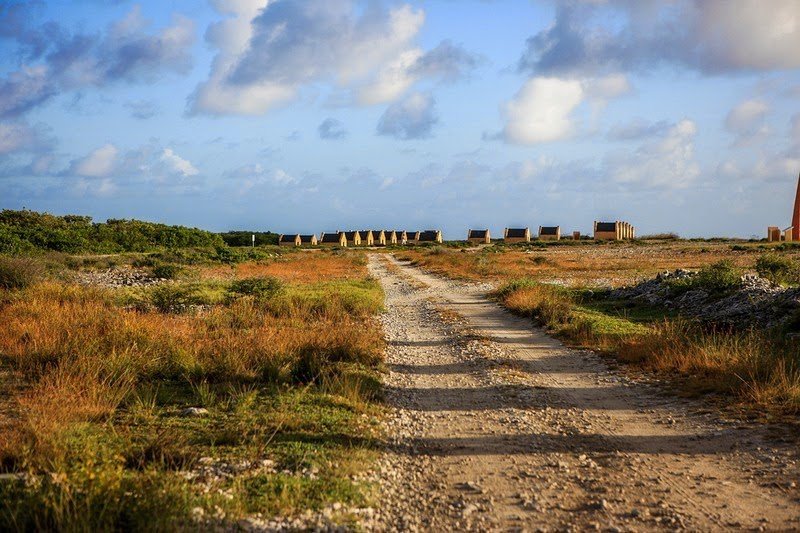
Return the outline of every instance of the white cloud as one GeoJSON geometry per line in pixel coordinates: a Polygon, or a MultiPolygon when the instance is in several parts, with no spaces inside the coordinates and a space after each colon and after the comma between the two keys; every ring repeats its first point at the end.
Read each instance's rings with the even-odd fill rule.
{"type": "Polygon", "coordinates": [[[114,145],[109,143],[90,152],[87,156],[73,161],[68,172],[73,175],[88,177],[101,178],[108,177],[114,170],[117,162],[118,150],[114,145]]]}
{"type": "Polygon", "coordinates": [[[626,75],[617,73],[598,78],[589,79],[584,82],[585,91],[590,98],[603,101],[619,97],[628,93],[632,90],[630,82],[626,75]]]}
{"type": "Polygon", "coordinates": [[[16,152],[36,152],[50,146],[53,142],[47,138],[44,126],[33,127],[24,122],[0,122],[0,156],[10,154],[16,152]]]}
{"type": "Polygon", "coordinates": [[[167,165],[167,167],[185,177],[197,175],[199,172],[191,162],[175,154],[172,149],[167,148],[163,150],[160,160],[167,165]]]}
{"type": "Polygon", "coordinates": [[[634,154],[612,155],[607,158],[605,164],[607,176],[614,182],[627,187],[666,188],[686,188],[700,176],[700,168],[694,158],[694,140],[697,130],[695,123],[687,118],[671,126],[661,138],[644,143],[634,154]]]}
{"type": "Polygon", "coordinates": [[[377,127],[377,134],[389,136],[404,140],[425,138],[430,136],[434,125],[439,121],[435,111],[435,100],[430,94],[414,93],[402,101],[390,105],[380,118],[377,127]]]}
{"type": "Polygon", "coordinates": [[[800,67],[800,13],[796,0],[736,0],[676,0],[669,2],[654,0],[611,0],[604,2],[576,2],[572,0],[561,0],[558,4],[556,20],[546,29],[528,39],[527,48],[520,60],[520,69],[539,75],[569,73],[582,76],[611,71],[653,70],[667,63],[709,73],[752,71],[788,70],[800,67]]]}
{"type": "Polygon", "coordinates": [[[736,139],[735,144],[742,144],[766,136],[770,131],[764,123],[766,116],[770,109],[767,103],[760,100],[752,99],[741,102],[732,109],[728,114],[725,120],[725,128],[736,135],[736,139]]]}
{"type": "Polygon", "coordinates": [[[417,80],[417,76],[412,73],[412,68],[424,54],[419,48],[403,52],[396,58],[380,68],[373,80],[358,90],[358,99],[360,103],[370,105],[392,101],[402,94],[417,80]]]}
{"type": "Polygon", "coordinates": [[[307,83],[332,79],[341,86],[355,84],[364,86],[365,98],[375,101],[398,94],[398,84],[407,87],[407,81],[401,76],[393,82],[391,73],[384,72],[372,88],[369,83],[379,67],[395,62],[411,49],[410,42],[424,22],[424,12],[404,6],[384,12],[373,5],[359,16],[349,0],[333,0],[323,3],[301,1],[276,3],[217,0],[217,7],[235,16],[210,26],[206,38],[220,50],[213,63],[209,79],[198,86],[191,103],[192,111],[214,113],[261,114],[296,97],[300,88],[307,83]]]}
{"type": "Polygon", "coordinates": [[[142,17],[140,7],[135,5],[125,18],[112,24],[103,32],[86,33],[74,32],[59,22],[50,21],[35,27],[34,22],[40,9],[33,2],[16,5],[19,16],[10,22],[0,20],[0,24],[13,25],[17,33],[16,46],[10,45],[5,56],[10,62],[5,74],[0,77],[0,117],[15,117],[25,113],[63,92],[106,86],[122,81],[151,83],[159,80],[165,72],[187,73],[192,62],[191,50],[194,40],[194,23],[186,17],[175,15],[171,24],[156,32],[148,32],[150,23],[142,17]],[[12,65],[15,58],[18,62],[16,71],[12,65]]]}
{"type": "Polygon", "coordinates": [[[447,40],[427,52],[413,44],[425,20],[425,13],[406,4],[387,9],[379,2],[362,5],[352,0],[328,0],[321,2],[302,0],[276,2],[233,0],[215,0],[215,6],[220,12],[229,13],[232,17],[210,25],[206,39],[218,50],[208,79],[199,85],[189,101],[190,111],[217,114],[261,114],[297,98],[303,88],[329,84],[342,91],[341,101],[369,105],[394,101],[407,92],[413,84],[423,79],[454,81],[477,64],[477,58],[447,40]]]}
{"type": "Polygon", "coordinates": [[[527,145],[562,139],[571,135],[574,129],[572,114],[584,98],[584,88],[580,81],[555,78],[537,77],[527,81],[511,101],[506,104],[505,111],[506,124],[503,133],[504,138],[509,142],[527,145]]]}

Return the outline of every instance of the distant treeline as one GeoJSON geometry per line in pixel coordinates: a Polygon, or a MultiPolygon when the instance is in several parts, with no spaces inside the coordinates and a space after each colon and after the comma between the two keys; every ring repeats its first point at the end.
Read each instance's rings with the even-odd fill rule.
{"type": "Polygon", "coordinates": [[[279,234],[268,232],[242,231],[228,231],[230,232],[219,233],[221,237],[228,246],[251,246],[253,243],[252,236],[255,235],[255,246],[268,245],[277,245],[278,243],[279,234]]]}
{"type": "Polygon", "coordinates": [[[1,210],[0,215],[0,253],[19,253],[37,250],[49,250],[70,253],[98,253],[143,252],[166,248],[207,247],[225,247],[225,242],[219,234],[193,228],[132,220],[110,219],[105,222],[92,222],[91,217],[74,215],[58,216],[26,210],[1,210]]]}

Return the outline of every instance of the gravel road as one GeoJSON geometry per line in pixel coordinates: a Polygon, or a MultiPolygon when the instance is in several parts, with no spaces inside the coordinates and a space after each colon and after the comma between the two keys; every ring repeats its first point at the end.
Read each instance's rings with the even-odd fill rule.
{"type": "Polygon", "coordinates": [[[789,429],[724,421],[702,401],[679,399],[665,392],[661,384],[627,378],[590,352],[566,348],[526,320],[512,315],[485,298],[485,287],[442,280],[385,255],[370,255],[370,271],[384,285],[387,311],[381,317],[388,342],[386,386],[391,413],[387,429],[390,446],[374,476],[380,482],[381,508],[368,528],[380,530],[425,530],[634,531],[687,529],[694,530],[792,530],[800,528],[800,501],[797,438],[789,429]]]}

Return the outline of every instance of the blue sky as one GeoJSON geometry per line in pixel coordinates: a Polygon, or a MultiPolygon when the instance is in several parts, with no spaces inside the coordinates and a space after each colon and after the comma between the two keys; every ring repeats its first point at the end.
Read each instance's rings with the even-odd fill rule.
{"type": "Polygon", "coordinates": [[[593,219],[628,219],[643,233],[675,231],[685,236],[760,236],[768,225],[788,226],[800,159],[800,0],[771,0],[768,10],[760,0],[593,1],[491,1],[225,0],[0,2],[0,207],[87,214],[98,218],[138,218],[210,228],[313,232],[365,227],[442,228],[447,238],[461,238],[469,227],[488,227],[498,235],[505,226],[561,225],[564,231],[590,231],[593,219]]]}

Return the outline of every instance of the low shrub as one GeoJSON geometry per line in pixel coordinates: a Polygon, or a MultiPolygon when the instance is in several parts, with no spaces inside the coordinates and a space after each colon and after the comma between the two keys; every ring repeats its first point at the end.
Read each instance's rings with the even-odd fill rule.
{"type": "Polygon", "coordinates": [[[231,283],[228,290],[234,296],[252,296],[258,300],[269,300],[283,290],[284,286],[282,281],[274,277],[254,277],[252,278],[245,278],[236,280],[231,283]]]}
{"type": "Polygon", "coordinates": [[[724,292],[733,288],[740,284],[741,276],[741,271],[729,260],[722,260],[702,268],[695,279],[698,286],[710,292],[724,292]]]}
{"type": "Polygon", "coordinates": [[[672,232],[666,232],[664,233],[650,234],[639,237],[640,240],[663,240],[661,241],[670,240],[676,240],[680,239],[679,234],[672,232]]]}
{"type": "Polygon", "coordinates": [[[789,284],[794,285],[800,283],[800,263],[788,257],[782,256],[775,254],[765,254],[758,258],[755,265],[755,269],[760,276],[778,284],[789,284]]]}
{"type": "Polygon", "coordinates": [[[38,281],[44,277],[44,267],[37,261],[30,258],[0,257],[0,288],[9,289],[22,289],[27,287],[38,281]]]}
{"type": "Polygon", "coordinates": [[[154,277],[163,279],[174,280],[178,277],[182,270],[180,266],[173,264],[159,263],[152,267],[152,273],[154,277]]]}
{"type": "Polygon", "coordinates": [[[149,292],[149,303],[159,311],[164,313],[173,312],[178,312],[186,310],[190,305],[195,304],[197,300],[194,287],[186,285],[174,284],[163,284],[152,288],[149,292]]]}
{"type": "Polygon", "coordinates": [[[722,260],[701,268],[697,275],[689,277],[672,280],[668,282],[673,292],[679,294],[692,290],[703,290],[709,293],[716,294],[724,293],[740,285],[741,281],[741,270],[737,267],[729,260],[722,260]]]}

